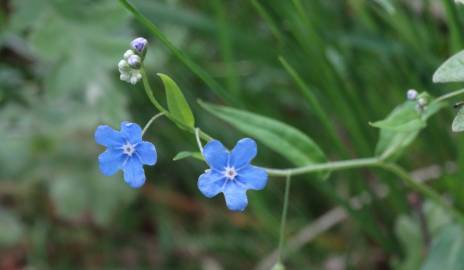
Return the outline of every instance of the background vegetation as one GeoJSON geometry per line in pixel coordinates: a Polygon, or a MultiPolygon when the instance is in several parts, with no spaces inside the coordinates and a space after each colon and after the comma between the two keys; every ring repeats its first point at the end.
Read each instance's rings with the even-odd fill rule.
{"type": "MultiPolygon", "coordinates": [[[[174,1],[133,0],[134,5],[156,24],[173,44],[207,71],[218,85],[207,85],[133,18],[116,0],[0,0],[0,201],[0,269],[206,269],[253,269],[276,248],[278,240],[284,181],[272,178],[264,192],[249,192],[250,205],[244,214],[229,213],[220,197],[208,200],[197,191],[196,180],[206,166],[196,160],[171,161],[178,151],[195,149],[195,139],[164,120],[156,122],[145,138],[155,143],[159,154],[157,166],[147,169],[148,183],[140,190],[132,190],[123,183],[121,174],[106,178],[98,172],[97,156],[102,150],[92,139],[97,124],[107,123],[117,127],[122,119],[144,124],[154,112],[139,83],[135,88],[118,80],[117,63],[133,38],[142,35],[151,41],[145,65],[152,76],[152,83],[160,90],[161,84],[154,74],[161,71],[175,79],[193,106],[197,120],[206,131],[229,146],[245,135],[210,115],[194,102],[197,98],[266,115],[293,125],[313,138],[332,160],[371,156],[375,150],[379,132],[367,122],[382,119],[398,104],[404,101],[406,89],[413,88],[438,96],[459,85],[434,85],[431,80],[434,70],[447,58],[464,47],[461,19],[464,11],[450,0],[436,1],[339,0],[245,1],[230,0],[174,1]]],[[[433,263],[439,262],[440,269],[461,269],[459,260],[447,263],[442,261],[450,244],[460,255],[464,250],[464,235],[456,225],[443,231],[449,220],[442,210],[404,186],[397,177],[379,170],[360,170],[334,173],[323,183],[312,175],[297,177],[293,180],[288,219],[288,237],[301,244],[287,255],[288,269],[437,269],[433,263]],[[315,226],[324,232],[309,240],[298,232],[315,226]],[[318,218],[338,206],[333,227],[318,218]],[[361,199],[362,207],[349,201],[354,195],[361,199]]],[[[450,107],[434,117],[399,162],[421,179],[433,180],[430,184],[462,210],[464,203],[464,139],[450,132],[453,111],[450,107]]],[[[281,168],[296,166],[261,144],[257,164],[281,168]]]]}

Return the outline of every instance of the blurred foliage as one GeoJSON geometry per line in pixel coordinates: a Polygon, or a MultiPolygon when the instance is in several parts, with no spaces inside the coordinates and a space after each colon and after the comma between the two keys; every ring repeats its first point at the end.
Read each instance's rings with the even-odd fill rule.
{"type": "MultiPolygon", "coordinates": [[[[205,70],[231,96],[230,100],[204,84],[195,74],[131,17],[116,0],[1,0],[0,5],[0,139],[3,143],[0,149],[0,269],[19,269],[27,266],[38,269],[115,269],[251,269],[277,245],[284,182],[271,180],[265,192],[249,192],[250,205],[244,215],[227,212],[221,197],[206,201],[196,189],[196,180],[205,166],[194,159],[171,161],[178,151],[196,151],[194,137],[159,119],[145,135],[158,146],[159,159],[157,166],[147,169],[148,184],[135,192],[125,185],[120,174],[106,178],[98,172],[96,157],[102,149],[94,143],[93,133],[97,124],[104,123],[117,127],[123,119],[143,124],[155,114],[140,85],[133,87],[118,80],[117,64],[132,38],[143,34],[151,41],[146,61],[147,69],[159,95],[164,95],[157,72],[168,74],[184,92],[200,126],[229,146],[244,134],[210,115],[194,102],[198,98],[216,103],[240,107],[296,127],[314,140],[331,160],[373,155],[378,137],[377,130],[367,123],[383,118],[398,104],[403,102],[406,89],[412,88],[438,96],[459,85],[432,85],[432,74],[441,62],[464,47],[461,21],[464,11],[456,8],[451,0],[435,1],[339,0],[319,1],[243,1],[133,0],[134,4],[157,25],[172,43],[205,70]]],[[[437,262],[453,252],[462,253],[462,231],[453,224],[436,227],[427,207],[414,207],[408,199],[408,191],[397,178],[378,170],[333,173],[325,183],[312,175],[295,178],[291,193],[288,226],[291,235],[336,205],[342,205],[351,218],[289,256],[287,269],[434,269],[437,262]],[[348,204],[349,197],[367,192],[375,198],[374,190],[381,182],[391,190],[386,199],[375,199],[363,208],[355,209],[348,204]],[[423,211],[428,218],[430,242],[423,241],[419,217],[423,211]],[[333,261],[341,261],[342,268],[330,268],[333,261]]],[[[411,169],[452,161],[464,167],[464,141],[458,136],[450,136],[451,113],[445,111],[429,120],[427,129],[418,136],[400,162],[411,169]]],[[[433,182],[433,186],[449,197],[458,208],[464,209],[462,170],[433,182]]],[[[275,145],[261,145],[257,164],[282,168],[292,166],[275,145]]],[[[441,264],[441,269],[459,269],[459,256],[441,264]]]]}

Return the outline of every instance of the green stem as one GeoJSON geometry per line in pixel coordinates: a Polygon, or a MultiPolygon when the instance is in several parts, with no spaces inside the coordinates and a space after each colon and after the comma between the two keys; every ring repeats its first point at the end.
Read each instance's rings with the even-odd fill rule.
{"type": "Polygon", "coordinates": [[[380,159],[373,157],[371,158],[354,159],[350,160],[338,161],[316,164],[312,164],[300,167],[288,169],[282,169],[264,168],[270,176],[290,176],[309,173],[314,172],[327,170],[328,171],[333,171],[347,169],[363,167],[375,167],[380,163],[380,159]]]}
{"type": "Polygon", "coordinates": [[[464,89],[459,89],[461,90],[457,90],[441,96],[435,99],[433,102],[440,102],[445,100],[459,95],[464,94],[464,89]]]}
{"type": "Polygon", "coordinates": [[[142,131],[142,136],[144,135],[147,130],[155,120],[162,116],[166,114],[166,112],[161,112],[155,115],[149,120],[145,126],[142,131]]]}
{"type": "Polygon", "coordinates": [[[199,128],[195,128],[195,135],[198,147],[199,147],[200,153],[203,153],[203,147],[201,142],[199,132],[200,134],[200,130],[199,128]]]}
{"type": "Polygon", "coordinates": [[[432,200],[437,204],[441,206],[448,211],[457,220],[464,225],[464,215],[446,202],[440,195],[440,194],[435,191],[429,187],[415,180],[401,167],[395,164],[389,163],[379,163],[380,167],[395,174],[399,177],[408,185],[412,188],[421,193],[432,200]]]}
{"type": "Polygon", "coordinates": [[[291,177],[289,174],[286,178],[285,190],[284,195],[284,201],[281,219],[280,230],[279,240],[278,253],[278,262],[281,263],[282,261],[283,253],[283,249],[285,236],[285,232],[287,216],[289,202],[289,198],[291,183],[291,177]]]}

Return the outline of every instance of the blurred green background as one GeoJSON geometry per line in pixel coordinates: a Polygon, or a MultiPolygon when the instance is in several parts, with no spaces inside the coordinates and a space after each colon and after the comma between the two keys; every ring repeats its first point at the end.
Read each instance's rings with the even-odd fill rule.
{"type": "MultiPolygon", "coordinates": [[[[199,126],[231,148],[243,134],[205,112],[196,104],[196,99],[233,106],[278,119],[296,127],[315,140],[331,160],[372,156],[379,132],[367,123],[381,119],[405,99],[405,91],[411,87],[437,96],[460,85],[432,85],[431,76],[440,63],[464,46],[461,18],[464,13],[453,1],[323,0],[268,0],[264,1],[214,0],[133,0],[133,4],[163,31],[170,41],[202,67],[219,83],[220,88],[211,89],[144,28],[116,0],[0,0],[0,182],[0,269],[253,269],[277,247],[284,183],[281,179],[271,179],[264,192],[249,192],[250,205],[244,214],[231,213],[225,207],[222,196],[209,200],[203,197],[196,188],[196,180],[207,166],[196,160],[171,161],[178,151],[195,150],[194,137],[181,131],[165,119],[157,121],[147,133],[146,139],[156,144],[159,155],[157,166],[146,168],[148,182],[141,190],[133,190],[123,183],[121,172],[112,177],[104,177],[98,172],[97,155],[104,150],[93,141],[93,133],[97,125],[105,123],[118,128],[120,121],[129,120],[143,125],[155,112],[145,95],[140,83],[134,87],[119,80],[117,63],[133,38],[144,35],[150,44],[145,64],[161,101],[164,92],[155,72],[167,73],[179,84],[193,107],[199,126]],[[296,72],[289,74],[279,57],[296,72]]],[[[419,269],[426,257],[436,221],[447,222],[441,210],[425,203],[419,195],[412,193],[394,176],[376,169],[333,173],[328,182],[320,182],[312,175],[297,177],[293,181],[288,219],[288,236],[292,237],[334,207],[341,206],[348,217],[289,254],[286,261],[289,269],[419,269]],[[349,197],[370,193],[372,199],[362,208],[350,207],[349,197]],[[391,190],[385,198],[376,198],[379,185],[391,190]],[[423,233],[424,220],[429,220],[429,228],[423,233]]],[[[432,118],[429,125],[399,162],[409,170],[444,164],[464,165],[464,139],[449,132],[453,111],[449,109],[432,118]]],[[[464,205],[463,173],[459,171],[441,176],[431,184],[461,209],[464,205]]],[[[271,167],[284,168],[295,166],[261,144],[256,164],[271,167]]]]}

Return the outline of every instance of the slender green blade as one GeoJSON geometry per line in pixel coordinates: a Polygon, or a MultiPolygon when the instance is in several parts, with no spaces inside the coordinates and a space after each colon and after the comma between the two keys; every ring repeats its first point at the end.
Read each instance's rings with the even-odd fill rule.
{"type": "MultiPolygon", "coordinates": [[[[202,107],[217,117],[227,122],[239,130],[255,138],[293,163],[299,165],[305,165],[325,162],[326,158],[323,152],[315,142],[301,131],[291,126],[273,119],[249,112],[228,107],[209,104],[200,101],[202,107]]],[[[328,175],[325,173],[320,176],[328,175]]]]}
{"type": "Polygon", "coordinates": [[[159,72],[157,75],[161,78],[165,88],[168,107],[169,113],[175,118],[179,121],[187,126],[191,127],[195,127],[195,120],[191,109],[182,92],[176,83],[168,76],[159,72]]]}

